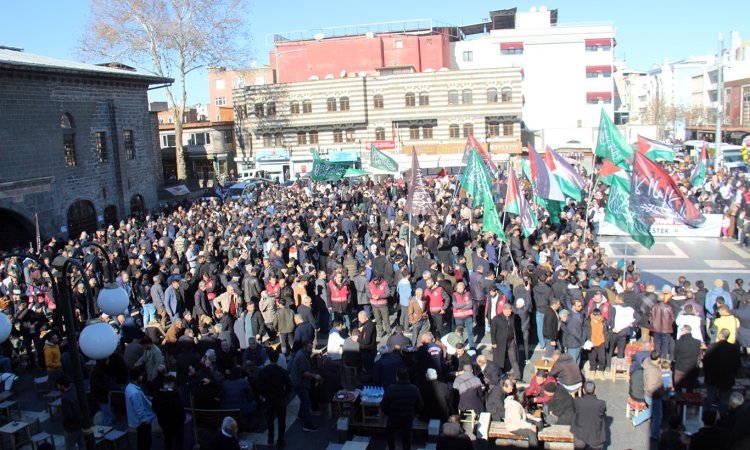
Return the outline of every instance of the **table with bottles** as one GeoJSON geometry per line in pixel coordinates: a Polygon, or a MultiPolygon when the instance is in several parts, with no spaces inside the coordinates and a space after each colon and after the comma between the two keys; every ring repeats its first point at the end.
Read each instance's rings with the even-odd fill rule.
{"type": "Polygon", "coordinates": [[[382,415],[381,406],[384,394],[384,388],[377,386],[364,386],[361,393],[360,402],[363,423],[379,423],[382,415]]]}

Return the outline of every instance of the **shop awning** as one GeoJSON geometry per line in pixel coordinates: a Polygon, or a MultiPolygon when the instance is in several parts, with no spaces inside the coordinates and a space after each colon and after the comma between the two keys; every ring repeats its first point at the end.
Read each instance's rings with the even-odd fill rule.
{"type": "Polygon", "coordinates": [[[501,43],[501,50],[508,50],[523,49],[524,47],[523,43],[521,42],[512,42],[508,43],[501,43]]]}
{"type": "Polygon", "coordinates": [[[586,95],[586,99],[589,100],[596,100],[603,99],[601,100],[611,99],[612,97],[612,93],[610,92],[587,92],[586,95]]]}
{"type": "Polygon", "coordinates": [[[600,38],[598,39],[586,39],[585,41],[585,45],[588,46],[612,46],[613,44],[613,39],[609,38],[600,38]]]}
{"type": "Polygon", "coordinates": [[[610,72],[614,72],[614,70],[612,66],[608,65],[600,65],[596,66],[587,66],[586,69],[586,73],[591,73],[610,72]]]}

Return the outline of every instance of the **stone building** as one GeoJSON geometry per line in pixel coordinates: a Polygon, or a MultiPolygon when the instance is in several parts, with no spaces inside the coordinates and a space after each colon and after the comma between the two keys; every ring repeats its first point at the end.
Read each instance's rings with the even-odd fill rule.
{"type": "Polygon", "coordinates": [[[154,121],[149,114],[147,91],[151,85],[171,83],[171,79],[140,74],[129,68],[114,64],[94,65],[56,59],[27,53],[15,48],[0,47],[0,249],[33,242],[36,214],[42,236],[76,236],[157,206],[157,191],[160,168],[156,162],[153,135],[154,121]]]}
{"type": "Polygon", "coordinates": [[[342,78],[249,86],[233,91],[237,141],[246,143],[237,147],[236,163],[240,174],[252,167],[284,179],[294,178],[310,171],[312,166],[312,147],[329,160],[360,166],[378,173],[368,165],[371,145],[389,153],[399,162],[404,171],[409,166],[412,147],[420,156],[420,163],[427,173],[444,168],[458,168],[467,138],[471,134],[490,151],[494,159],[505,160],[509,155],[521,153],[522,70],[514,67],[455,71],[447,69],[418,73],[413,66],[379,68],[375,74],[356,74],[342,78]]]}

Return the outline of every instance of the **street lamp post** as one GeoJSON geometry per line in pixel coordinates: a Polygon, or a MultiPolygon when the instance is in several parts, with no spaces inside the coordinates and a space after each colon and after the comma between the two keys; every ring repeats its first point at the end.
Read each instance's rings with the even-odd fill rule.
{"type": "Polygon", "coordinates": [[[721,146],[722,140],[722,131],[723,99],[722,101],[723,89],[723,34],[720,32],[718,36],[718,52],[717,87],[716,127],[715,140],[715,149],[714,170],[718,172],[722,157],[722,151],[721,146]]]}
{"type": "MultiPolygon", "coordinates": [[[[23,253],[12,253],[1,256],[0,260],[13,257],[17,257],[34,261],[48,274],[57,305],[62,308],[63,316],[63,324],[68,342],[72,371],[72,376],[75,386],[83,421],[82,426],[87,450],[95,450],[95,444],[90,412],[88,406],[78,345],[88,357],[95,359],[102,359],[107,357],[115,351],[118,341],[117,335],[112,327],[103,322],[93,323],[84,328],[81,334],[81,340],[76,335],[76,323],[72,303],[69,294],[71,288],[68,273],[72,266],[83,276],[85,272],[83,267],[77,259],[60,256],[56,257],[51,264],[57,270],[57,275],[38,257],[23,253]]],[[[112,312],[112,306],[119,306],[122,302],[122,298],[116,298],[125,292],[120,288],[120,292],[112,288],[107,288],[100,293],[99,306],[105,313],[112,312]]],[[[11,321],[3,314],[4,318],[0,319],[0,343],[7,339],[6,326],[11,321]]],[[[91,290],[86,282],[84,284],[89,302],[92,297],[91,290]]]]}

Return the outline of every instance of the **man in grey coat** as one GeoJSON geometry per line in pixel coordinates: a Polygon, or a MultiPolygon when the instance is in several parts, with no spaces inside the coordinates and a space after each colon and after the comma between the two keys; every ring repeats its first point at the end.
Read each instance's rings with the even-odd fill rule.
{"type": "Polygon", "coordinates": [[[372,310],[370,300],[369,283],[366,276],[366,268],[362,267],[352,279],[355,289],[357,301],[357,304],[367,313],[368,317],[372,317],[372,310]]]}

